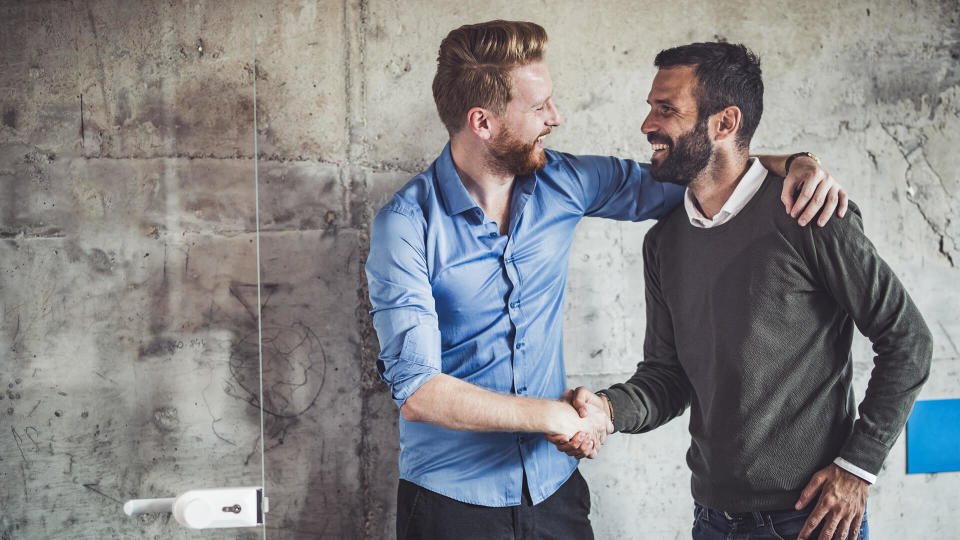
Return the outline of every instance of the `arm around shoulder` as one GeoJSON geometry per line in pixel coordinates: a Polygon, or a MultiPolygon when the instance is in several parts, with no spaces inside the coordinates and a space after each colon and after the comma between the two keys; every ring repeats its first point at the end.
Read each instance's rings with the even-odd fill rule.
{"type": "Polygon", "coordinates": [[[633,160],[606,156],[560,154],[565,167],[574,181],[571,187],[571,196],[576,199],[584,215],[590,217],[601,217],[619,220],[636,221],[661,218],[680,203],[685,188],[677,185],[655,181],[649,173],[649,165],[639,163],[633,160]]]}

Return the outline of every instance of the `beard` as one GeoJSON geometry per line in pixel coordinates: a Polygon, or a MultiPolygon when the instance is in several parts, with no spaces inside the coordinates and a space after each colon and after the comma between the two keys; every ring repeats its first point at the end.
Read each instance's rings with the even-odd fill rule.
{"type": "Polygon", "coordinates": [[[694,128],[678,137],[675,142],[665,135],[653,133],[648,135],[648,141],[652,143],[668,144],[667,155],[659,164],[651,164],[650,173],[655,180],[685,186],[698,176],[703,169],[708,165],[713,154],[713,148],[708,135],[707,120],[702,121],[698,120],[694,128]]]}
{"type": "MultiPolygon", "coordinates": [[[[525,143],[519,140],[512,132],[505,130],[491,142],[490,147],[493,168],[498,171],[516,176],[529,175],[545,167],[546,159],[544,151],[536,146],[536,139],[530,143],[525,143]]],[[[538,137],[543,136],[550,133],[551,129],[547,128],[538,137]]]]}

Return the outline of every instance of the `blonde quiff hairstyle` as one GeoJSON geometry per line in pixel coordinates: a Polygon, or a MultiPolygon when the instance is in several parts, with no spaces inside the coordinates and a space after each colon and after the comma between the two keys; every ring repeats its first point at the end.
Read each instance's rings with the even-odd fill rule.
{"type": "Polygon", "coordinates": [[[450,32],[441,42],[437,62],[437,71],[432,84],[433,94],[439,115],[451,136],[461,130],[466,122],[466,113],[473,107],[485,108],[497,115],[503,114],[511,97],[510,71],[516,67],[525,65],[542,59],[546,51],[547,33],[540,25],[530,22],[496,20],[488,22],[462,26],[450,32]]]}

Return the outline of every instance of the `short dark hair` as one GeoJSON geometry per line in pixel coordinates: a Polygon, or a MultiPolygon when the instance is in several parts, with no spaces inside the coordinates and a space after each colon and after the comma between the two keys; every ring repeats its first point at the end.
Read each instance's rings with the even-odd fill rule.
{"type": "Polygon", "coordinates": [[[741,110],[742,120],[736,143],[742,148],[747,148],[762,116],[763,104],[763,84],[759,58],[742,44],[733,44],[722,42],[704,42],[685,45],[661,51],[653,62],[660,70],[683,66],[691,66],[695,68],[697,83],[694,93],[698,109],[699,122],[729,106],[736,106],[741,110]]]}

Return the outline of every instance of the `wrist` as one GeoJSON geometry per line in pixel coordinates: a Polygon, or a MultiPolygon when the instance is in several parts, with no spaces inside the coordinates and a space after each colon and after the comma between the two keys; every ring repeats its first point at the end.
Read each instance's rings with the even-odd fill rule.
{"type": "Polygon", "coordinates": [[[568,438],[572,437],[578,430],[579,415],[576,410],[567,403],[560,401],[553,401],[543,400],[546,405],[546,414],[541,431],[548,434],[558,434],[566,436],[568,438]]]}
{"type": "Polygon", "coordinates": [[[614,417],[613,407],[611,402],[606,394],[600,393],[602,394],[598,394],[603,403],[604,412],[612,424],[614,417]]]}
{"type": "Polygon", "coordinates": [[[819,158],[810,152],[801,152],[790,155],[786,160],[784,166],[784,171],[785,175],[788,175],[791,167],[796,160],[803,162],[807,160],[812,161],[809,165],[816,166],[820,164],[819,158]]]}

